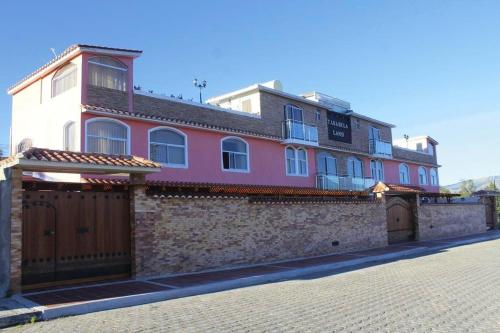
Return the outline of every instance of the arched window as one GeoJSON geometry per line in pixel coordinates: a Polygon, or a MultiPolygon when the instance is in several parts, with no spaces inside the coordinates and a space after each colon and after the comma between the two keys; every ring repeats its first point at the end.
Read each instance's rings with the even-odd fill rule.
{"type": "Polygon", "coordinates": [[[124,124],[116,120],[98,118],[94,119],[88,120],[86,124],[86,151],[93,153],[113,154],[117,155],[129,153],[129,128],[124,124]]]}
{"type": "Polygon", "coordinates": [[[349,157],[347,161],[347,165],[348,175],[352,178],[363,178],[363,165],[362,161],[357,158],[353,157],[349,157]]]}
{"type": "Polygon", "coordinates": [[[409,166],[403,163],[399,165],[399,169],[400,183],[403,184],[408,184],[410,183],[409,178],[409,166]]]}
{"type": "Polygon", "coordinates": [[[437,170],[435,168],[431,168],[430,171],[430,177],[431,185],[433,186],[437,186],[439,185],[438,178],[437,170]]]}
{"type": "Polygon", "coordinates": [[[427,169],[426,171],[425,167],[420,166],[418,169],[419,180],[419,184],[422,185],[427,185],[428,181],[427,180],[427,169]]]}
{"type": "Polygon", "coordinates": [[[149,134],[149,158],[154,161],[161,163],[169,167],[187,167],[187,160],[186,137],[183,133],[175,129],[165,128],[158,128],[156,129],[152,129],[149,134]]]}
{"type": "Polygon", "coordinates": [[[325,152],[321,152],[323,153],[318,154],[317,161],[317,170],[318,174],[327,175],[337,175],[337,160],[330,154],[325,152]]]}
{"type": "Polygon", "coordinates": [[[69,63],[63,67],[58,70],[52,79],[52,87],[51,96],[54,97],[76,86],[77,80],[77,64],[69,63]]]}
{"type": "Polygon", "coordinates": [[[307,176],[308,172],[307,159],[307,154],[306,150],[302,148],[287,147],[285,148],[286,162],[286,174],[292,176],[307,176]]]}
{"type": "Polygon", "coordinates": [[[31,138],[24,138],[24,139],[20,141],[20,142],[17,146],[17,153],[22,152],[32,147],[33,147],[33,142],[31,138]]]}
{"type": "Polygon", "coordinates": [[[239,138],[233,137],[229,137],[222,140],[222,166],[223,170],[231,171],[248,172],[249,170],[248,147],[247,143],[239,138]]]}
{"type": "Polygon", "coordinates": [[[124,91],[127,91],[127,80],[128,76],[127,74],[128,68],[122,63],[114,58],[103,56],[89,58],[88,62],[89,78],[89,84],[96,86],[101,87],[124,91]]]}
{"type": "Polygon", "coordinates": [[[382,161],[378,160],[371,160],[370,163],[370,167],[372,178],[376,181],[383,181],[384,179],[384,174],[383,165],[382,161]]]}
{"type": "Polygon", "coordinates": [[[72,121],[65,123],[63,130],[63,144],[64,150],[71,151],[75,151],[75,123],[72,121]]]}

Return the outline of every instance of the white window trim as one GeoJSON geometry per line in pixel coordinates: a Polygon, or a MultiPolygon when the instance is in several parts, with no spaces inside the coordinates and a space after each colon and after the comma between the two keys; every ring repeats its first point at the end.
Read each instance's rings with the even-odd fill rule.
{"type": "MultiPolygon", "coordinates": [[[[113,139],[126,141],[126,153],[127,155],[131,155],[131,133],[130,126],[124,122],[113,118],[105,117],[94,117],[96,118],[87,119],[85,122],[85,136],[84,134],[85,142],[85,152],[88,152],[88,141],[87,139],[89,135],[88,134],[88,124],[93,122],[105,120],[105,121],[109,121],[117,123],[125,126],[127,130],[127,140],[120,138],[110,138],[113,139]]],[[[97,136],[93,136],[91,137],[95,137],[97,136]]]]}
{"type": "Polygon", "coordinates": [[[62,66],[57,69],[51,79],[50,85],[51,93],[51,98],[55,98],[78,86],[78,65],[71,62],[69,62],[62,66]],[[57,80],[73,74],[73,70],[75,72],[76,78],[76,82],[75,86],[68,89],[63,92],[58,94],[54,96],[54,82],[55,78],[57,80]],[[70,71],[65,73],[58,77],[56,77],[60,71],[69,65],[74,65],[74,69],[70,71]]]}
{"type": "Polygon", "coordinates": [[[308,154],[308,150],[302,147],[297,147],[291,146],[287,145],[284,150],[285,164],[285,172],[286,176],[301,177],[308,177],[309,175],[308,154]],[[288,148],[289,148],[293,149],[294,153],[295,169],[296,173],[290,173],[288,172],[287,163],[287,157],[286,153],[288,148]],[[305,152],[306,160],[305,159],[306,165],[306,174],[300,174],[299,171],[299,157],[298,152],[299,150],[303,150],[305,152]]]}
{"type": "Polygon", "coordinates": [[[77,136],[76,129],[76,125],[75,121],[69,120],[71,121],[67,121],[63,126],[63,150],[66,150],[66,146],[74,146],[74,150],[73,151],[77,150],[76,143],[76,134],[77,136]],[[75,126],[74,130],[74,134],[73,141],[72,143],[68,145],[67,128],[71,125],[75,126]]]}
{"type": "Polygon", "coordinates": [[[400,163],[399,166],[399,178],[400,184],[409,184],[411,183],[410,178],[410,170],[409,166],[405,163],[400,163]],[[405,183],[401,182],[401,166],[406,166],[408,172],[407,173],[407,182],[405,183]]]}
{"type": "Polygon", "coordinates": [[[439,186],[439,180],[438,173],[436,168],[430,168],[429,175],[430,185],[433,186],[439,186]],[[436,178],[436,184],[433,184],[432,179],[432,172],[434,171],[436,178]]]}
{"type": "Polygon", "coordinates": [[[370,171],[372,179],[376,180],[377,167],[377,163],[380,163],[382,177],[376,181],[385,181],[385,173],[383,161],[378,159],[373,159],[371,160],[370,161],[370,171]],[[376,163],[375,164],[375,176],[372,168],[372,162],[376,163]]]}
{"type": "Polygon", "coordinates": [[[184,147],[184,158],[185,162],[184,164],[164,163],[159,162],[162,166],[170,168],[176,168],[187,169],[189,165],[188,160],[188,140],[187,135],[183,132],[175,128],[166,126],[157,126],[148,130],[148,157],[151,161],[151,143],[168,146],[180,147],[184,147]],[[167,144],[158,142],[151,142],[151,133],[158,130],[169,130],[181,135],[184,137],[184,142],[185,142],[184,146],[171,144],[167,144]]]}
{"type": "MultiPolygon", "coordinates": [[[[88,63],[96,65],[113,69],[118,70],[125,72],[129,71],[128,70],[128,67],[124,64],[123,64],[125,68],[122,68],[110,65],[104,64],[90,60],[89,59],[88,63]]],[[[109,57],[116,61],[121,63],[122,62],[112,57],[109,57]]]]}
{"type": "Polygon", "coordinates": [[[421,166],[418,169],[418,175],[419,185],[428,185],[428,176],[427,169],[425,167],[421,166]],[[421,181],[420,174],[420,170],[424,170],[425,172],[425,183],[422,183],[421,181]]]}
{"type": "Polygon", "coordinates": [[[250,173],[250,152],[249,145],[247,141],[239,137],[235,136],[225,136],[227,137],[223,137],[220,141],[220,152],[221,170],[224,172],[247,173],[250,173]],[[223,156],[223,152],[225,152],[223,149],[223,142],[228,139],[236,139],[242,141],[246,146],[247,170],[241,169],[225,169],[224,166],[223,156]]]}

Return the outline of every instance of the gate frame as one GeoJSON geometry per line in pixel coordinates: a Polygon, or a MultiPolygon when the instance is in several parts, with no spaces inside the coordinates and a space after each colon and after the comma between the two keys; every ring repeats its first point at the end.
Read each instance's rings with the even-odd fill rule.
{"type": "MultiPolygon", "coordinates": [[[[0,197],[4,200],[0,203],[3,212],[5,207],[9,213],[3,213],[6,217],[0,216],[0,230],[9,229],[10,240],[0,246],[0,297],[21,293],[22,289],[21,279],[22,275],[22,228],[23,172],[34,172],[43,173],[47,172],[65,174],[69,173],[83,175],[91,174],[98,175],[123,174],[128,175],[129,181],[130,218],[131,244],[131,273],[133,277],[135,271],[134,264],[135,250],[134,241],[134,223],[136,215],[133,209],[133,200],[137,197],[133,194],[135,187],[142,188],[145,194],[145,175],[161,171],[161,166],[157,163],[139,157],[120,155],[110,155],[60,151],[47,149],[32,148],[8,158],[0,162],[0,197]]],[[[68,184],[64,182],[52,182],[56,184],[68,184]]],[[[91,184],[83,184],[83,185],[94,186],[91,184]]],[[[80,187],[83,183],[77,183],[80,187]]]]}

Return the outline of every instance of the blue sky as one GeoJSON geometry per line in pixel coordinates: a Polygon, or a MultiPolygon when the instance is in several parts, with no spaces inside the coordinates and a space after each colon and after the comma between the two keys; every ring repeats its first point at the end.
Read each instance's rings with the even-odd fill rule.
{"type": "Polygon", "coordinates": [[[259,82],[275,79],[281,80],[287,92],[295,93],[316,90],[350,101],[354,111],[397,125],[392,136],[428,134],[439,141],[438,154],[441,184],[448,184],[463,179],[500,174],[500,1],[368,1],[364,0],[334,1],[213,1],[148,2],[102,1],[66,2],[61,1],[3,2],[0,14],[0,86],[5,90],[0,96],[0,144],[8,144],[11,102],[5,91],[12,84],[50,59],[52,46],[59,52],[75,42],[145,50],[143,56],[136,61],[135,83],[158,92],[181,94],[186,98],[198,96],[191,82],[194,77],[209,81],[204,96],[211,96],[259,82]]]}

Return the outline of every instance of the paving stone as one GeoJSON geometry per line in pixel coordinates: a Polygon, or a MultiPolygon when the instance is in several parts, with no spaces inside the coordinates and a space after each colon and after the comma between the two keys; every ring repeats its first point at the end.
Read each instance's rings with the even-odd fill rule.
{"type": "Polygon", "coordinates": [[[500,332],[500,240],[486,242],[443,250],[435,254],[408,258],[392,262],[325,275],[315,275],[299,279],[220,292],[73,317],[62,318],[6,330],[14,332],[172,332],[355,332],[500,332]]]}

